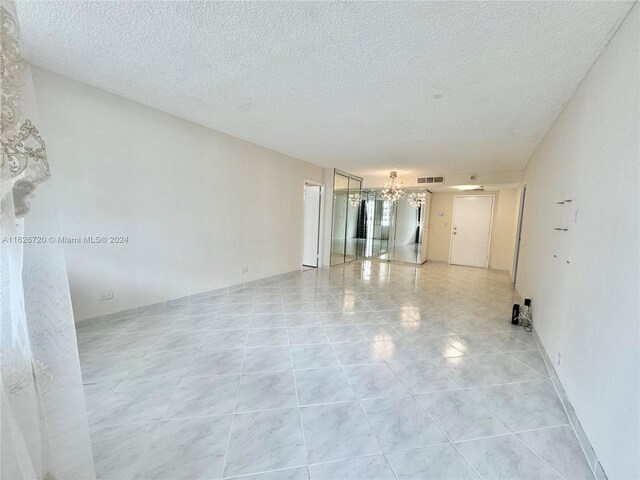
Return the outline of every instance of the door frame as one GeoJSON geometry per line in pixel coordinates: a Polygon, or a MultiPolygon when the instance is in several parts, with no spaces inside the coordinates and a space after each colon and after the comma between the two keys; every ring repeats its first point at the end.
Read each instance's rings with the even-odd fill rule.
{"type": "Polygon", "coordinates": [[[450,238],[449,253],[448,264],[452,264],[451,263],[453,240],[453,231],[455,220],[455,200],[459,197],[492,197],[492,202],[489,229],[489,235],[485,267],[474,267],[477,268],[489,268],[489,263],[492,238],[493,223],[496,201],[496,194],[456,194],[454,197],[452,209],[452,219],[450,229],[450,238]]]}
{"type": "Polygon", "coordinates": [[[517,227],[516,234],[516,240],[514,252],[513,268],[511,273],[512,283],[516,283],[518,268],[520,251],[521,247],[521,240],[522,232],[523,218],[525,207],[527,184],[523,184],[520,189],[520,195],[518,213],[517,227]]]}
{"type": "Polygon", "coordinates": [[[433,193],[426,189],[425,194],[425,198],[428,200],[424,203],[429,207],[424,209],[424,222],[422,236],[422,243],[420,251],[420,259],[422,264],[427,262],[429,241],[431,237],[430,232],[431,213],[432,201],[433,193]],[[427,237],[425,242],[425,232],[427,237]]]}
{"type": "Polygon", "coordinates": [[[304,226],[305,204],[304,206],[305,198],[305,190],[306,186],[316,186],[320,187],[320,199],[318,237],[317,267],[310,266],[309,268],[319,268],[323,265],[322,261],[324,232],[324,218],[325,184],[316,181],[304,179],[303,183],[302,200],[301,232],[300,255],[299,264],[301,269],[302,268],[307,266],[303,264],[304,256],[304,226]]]}

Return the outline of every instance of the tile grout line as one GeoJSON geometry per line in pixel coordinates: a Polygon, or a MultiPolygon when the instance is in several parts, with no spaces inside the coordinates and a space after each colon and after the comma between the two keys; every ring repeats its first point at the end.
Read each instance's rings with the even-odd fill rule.
{"type": "MultiPolygon", "coordinates": [[[[517,384],[533,383],[535,382],[546,381],[544,380],[527,380],[527,381],[508,383],[489,385],[478,386],[470,387],[464,387],[459,389],[466,392],[469,390],[475,390],[486,389],[503,386],[507,387],[515,393],[517,397],[522,397],[523,400],[531,401],[531,399],[526,395],[516,390],[512,385],[517,384]]],[[[537,430],[545,428],[551,428],[562,425],[566,425],[566,423],[558,424],[529,430],[537,430]]],[[[537,406],[551,415],[556,416],[555,414],[542,405],[537,406]]],[[[483,407],[489,412],[489,409],[480,403],[468,394],[474,401],[483,407]]],[[[502,420],[495,418],[502,422],[502,420]]]]}
{"type": "Polygon", "coordinates": [[[559,475],[560,478],[564,480],[566,478],[545,460],[536,452],[527,445],[517,436],[519,435],[514,434],[514,436],[526,449],[532,453],[541,461],[550,468],[554,472],[559,475]]]}
{"type": "MultiPolygon", "coordinates": [[[[300,430],[302,435],[304,452],[305,452],[306,468],[308,476],[310,477],[308,450],[302,417],[302,411],[300,403],[299,398],[297,387],[297,383],[293,361],[293,355],[291,351],[290,345],[287,346],[289,353],[289,358],[291,366],[291,373],[293,380],[293,384],[296,397],[297,408],[300,425],[300,430]]],[[[287,336],[287,340],[289,343],[289,336],[288,327],[286,327],[286,318],[285,321],[285,325],[287,336]]]]}
{"type": "Polygon", "coordinates": [[[238,398],[238,394],[244,368],[244,362],[246,354],[248,338],[248,334],[250,326],[249,323],[245,340],[245,346],[243,350],[243,357],[241,362],[240,371],[238,375],[236,390],[234,397],[234,407],[233,411],[231,415],[231,421],[229,427],[229,431],[227,437],[225,452],[223,459],[222,468],[222,472],[221,474],[223,478],[227,465],[227,461],[230,444],[230,441],[233,429],[233,425],[235,418],[237,406],[238,398]]]}
{"type": "MultiPolygon", "coordinates": [[[[332,343],[330,342],[329,344],[340,366],[342,372],[350,386],[354,394],[355,400],[362,415],[363,415],[371,433],[377,444],[380,451],[380,453],[375,455],[383,455],[393,474],[397,480],[397,476],[391,467],[389,463],[384,454],[384,449],[383,449],[379,439],[372,427],[370,422],[360,402],[357,392],[352,383],[351,380],[347,374],[343,364],[338,356],[332,343]]],[[[356,324],[356,327],[360,333],[364,336],[360,329],[356,324]]],[[[322,327],[324,331],[324,326],[322,326],[322,327]]],[[[325,333],[326,336],[326,330],[325,333]]]]}
{"type": "Polygon", "coordinates": [[[138,459],[135,465],[135,468],[132,469],[132,473],[129,478],[134,478],[136,474],[137,474],[142,462],[150,447],[152,440],[160,426],[161,422],[158,421],[153,429],[150,436],[146,443],[144,450],[138,459]]]}
{"type": "Polygon", "coordinates": [[[461,457],[466,463],[475,473],[478,477],[478,478],[482,479],[483,478],[476,469],[467,459],[457,447],[448,434],[440,424],[436,421],[428,410],[419,400],[412,392],[412,397],[440,430],[445,436],[449,442],[458,453],[461,457]]]}
{"type": "Polygon", "coordinates": [[[167,420],[166,416],[175,397],[178,392],[179,386],[182,381],[182,378],[178,383],[174,385],[174,391],[170,399],[167,404],[166,410],[160,419],[156,422],[156,426],[153,431],[148,441],[144,451],[140,457],[136,465],[133,475],[135,476],[139,469],[143,459],[148,451],[150,446],[157,431],[160,427],[163,422],[167,420]]]}

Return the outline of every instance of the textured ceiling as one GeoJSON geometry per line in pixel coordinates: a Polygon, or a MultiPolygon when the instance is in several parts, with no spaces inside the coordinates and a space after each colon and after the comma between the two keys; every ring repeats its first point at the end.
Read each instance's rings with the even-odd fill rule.
{"type": "Polygon", "coordinates": [[[17,6],[29,59],[39,66],[226,133],[323,166],[337,167],[363,175],[379,175],[393,168],[405,173],[518,170],[522,168],[631,6],[633,2],[255,2],[26,2],[18,2],[17,6]]]}

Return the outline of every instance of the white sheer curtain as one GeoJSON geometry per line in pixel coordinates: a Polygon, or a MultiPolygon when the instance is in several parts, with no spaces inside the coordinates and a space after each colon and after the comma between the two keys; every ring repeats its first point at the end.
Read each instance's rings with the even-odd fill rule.
{"type": "Polygon", "coordinates": [[[0,473],[1,479],[95,479],[87,416],[63,251],[55,242],[58,233],[54,191],[44,142],[37,129],[37,117],[29,67],[20,54],[19,28],[13,2],[1,0],[2,84],[2,113],[0,183],[0,473]]]}

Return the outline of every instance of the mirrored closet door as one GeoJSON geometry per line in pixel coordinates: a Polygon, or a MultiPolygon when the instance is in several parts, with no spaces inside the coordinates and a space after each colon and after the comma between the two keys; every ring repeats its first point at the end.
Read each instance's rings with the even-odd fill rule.
{"type": "Polygon", "coordinates": [[[354,260],[362,256],[362,240],[360,236],[362,231],[360,222],[361,218],[361,210],[365,208],[362,195],[362,178],[335,169],[333,187],[333,214],[331,248],[331,266],[337,265],[354,260]]]}

